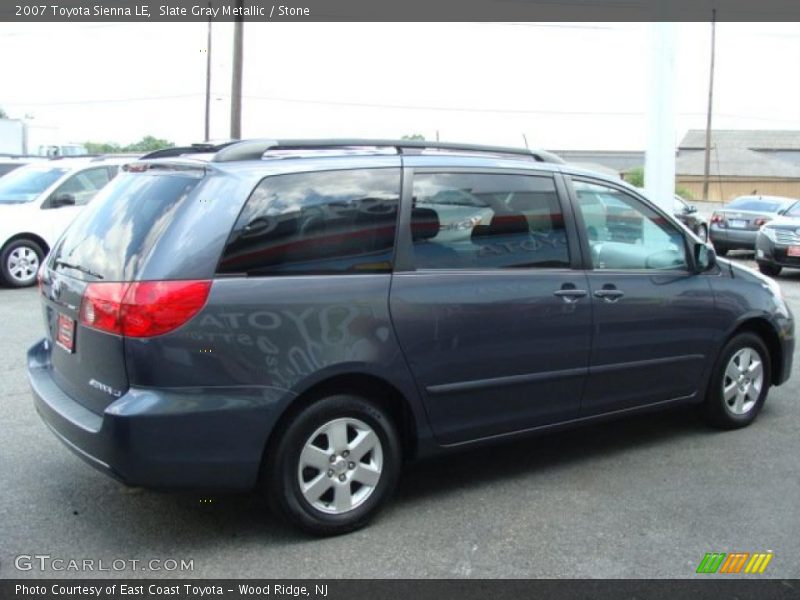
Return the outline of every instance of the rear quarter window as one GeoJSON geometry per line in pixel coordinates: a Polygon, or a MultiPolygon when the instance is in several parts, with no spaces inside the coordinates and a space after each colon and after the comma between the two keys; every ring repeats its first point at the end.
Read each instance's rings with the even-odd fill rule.
{"type": "Polygon", "coordinates": [[[335,273],[364,273],[387,272],[391,270],[400,192],[400,170],[392,168],[317,172],[272,176],[263,180],[252,193],[235,225],[222,256],[218,269],[220,274],[277,275],[335,273]]]}

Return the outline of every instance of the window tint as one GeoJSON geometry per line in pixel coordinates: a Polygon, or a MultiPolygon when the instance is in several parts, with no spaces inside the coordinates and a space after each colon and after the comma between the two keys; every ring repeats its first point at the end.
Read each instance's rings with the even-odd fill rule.
{"type": "Polygon", "coordinates": [[[552,178],[535,176],[494,174],[439,173],[415,175],[413,193],[414,201],[411,222],[415,267],[422,269],[475,269],[545,267],[569,267],[569,253],[561,208],[552,178]]]}
{"type": "Polygon", "coordinates": [[[590,246],[594,269],[681,269],[687,267],[683,234],[675,226],[653,209],[636,198],[618,189],[580,181],[573,181],[586,233],[590,246]]]}
{"type": "Polygon", "coordinates": [[[280,175],[266,178],[255,190],[247,202],[234,228],[219,266],[219,273],[245,273],[253,275],[384,272],[391,270],[400,188],[400,169],[369,169],[280,175]]]}
{"type": "MultiPolygon", "coordinates": [[[[54,260],[60,259],[101,276],[105,281],[128,281],[134,278],[150,250],[174,218],[180,205],[201,179],[195,177],[172,174],[135,173],[122,175],[109,184],[88,207],[79,214],[52,254],[54,260]]],[[[70,271],[70,276],[83,277],[82,272],[70,271]]]]}
{"type": "Polygon", "coordinates": [[[56,190],[55,194],[68,193],[74,195],[76,205],[86,205],[96,194],[96,193],[106,185],[110,179],[109,173],[106,167],[97,167],[99,168],[88,169],[75,174],[68,179],[56,190]]]}

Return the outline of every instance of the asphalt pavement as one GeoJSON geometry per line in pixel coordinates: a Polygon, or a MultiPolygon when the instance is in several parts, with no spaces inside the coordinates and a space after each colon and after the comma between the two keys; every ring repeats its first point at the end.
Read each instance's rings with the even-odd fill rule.
{"type": "MultiPolygon", "coordinates": [[[[0,577],[196,577],[323,578],[435,577],[440,578],[691,577],[706,552],[773,552],[766,576],[800,578],[800,399],[797,392],[800,373],[796,358],[793,379],[772,391],[761,415],[751,427],[731,433],[707,429],[689,409],[672,410],[478,450],[411,465],[405,472],[394,500],[368,528],[346,536],[321,540],[302,535],[272,515],[257,494],[202,496],[129,489],[96,471],[68,452],[37,417],[29,394],[23,353],[43,332],[36,290],[0,289],[0,404],[0,577]],[[69,568],[69,560],[90,560],[96,571],[53,570],[53,565],[69,568]],[[191,561],[192,570],[169,570],[172,561],[191,561]]],[[[778,279],[795,314],[800,316],[800,271],[788,271],[778,279]]]]}

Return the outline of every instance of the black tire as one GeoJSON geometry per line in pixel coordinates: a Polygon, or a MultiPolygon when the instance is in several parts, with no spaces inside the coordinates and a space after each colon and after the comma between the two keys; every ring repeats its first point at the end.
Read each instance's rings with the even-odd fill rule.
{"type": "Polygon", "coordinates": [[[759,271],[763,274],[771,277],[775,277],[779,275],[782,270],[782,266],[767,263],[763,263],[759,262],[758,267],[759,271]]]}
{"type": "MultiPolygon", "coordinates": [[[[262,479],[262,485],[272,508],[303,530],[315,535],[325,536],[341,534],[357,530],[368,523],[391,495],[397,483],[401,466],[401,448],[396,427],[385,411],[362,397],[342,394],[322,398],[295,415],[273,443],[268,447],[262,479]],[[356,478],[356,470],[361,466],[348,461],[341,473],[338,469],[347,455],[338,450],[333,454],[337,459],[327,472],[309,466],[300,471],[301,454],[312,436],[321,428],[344,420],[355,421],[367,425],[380,441],[379,450],[382,455],[380,474],[375,486],[363,486],[356,478]],[[316,507],[304,496],[299,479],[307,476],[310,483],[320,478],[321,486],[329,485],[328,490],[316,499],[318,503],[330,502],[329,510],[336,510],[335,503],[340,488],[347,486],[347,496],[355,498],[363,487],[367,496],[351,509],[335,514],[328,513],[316,507]],[[353,479],[341,484],[335,480],[343,476],[353,479]]],[[[318,450],[320,444],[333,445],[324,433],[316,437],[318,450]]],[[[348,425],[347,432],[348,438],[355,429],[348,425]]],[[[363,460],[374,460],[375,456],[367,456],[363,460]]]]}
{"type": "MultiPolygon", "coordinates": [[[[734,429],[747,426],[755,419],[762,407],[768,392],[771,380],[771,365],[769,352],[761,338],[753,333],[745,332],[736,335],[724,346],[715,364],[709,383],[703,408],[703,415],[708,424],[714,427],[722,429],[734,429]],[[734,382],[726,372],[734,356],[746,347],[758,354],[758,358],[761,362],[762,376],[761,386],[756,398],[751,407],[742,412],[737,412],[733,406],[736,402],[736,396],[726,401],[723,389],[725,385],[734,382]]],[[[735,387],[734,392],[739,392],[735,387]]]]}
{"type": "Polygon", "coordinates": [[[724,257],[728,254],[729,250],[728,248],[720,246],[715,246],[715,253],[719,256],[724,257]]]}
{"type": "Polygon", "coordinates": [[[0,254],[0,278],[7,286],[18,288],[27,287],[35,284],[38,268],[41,264],[45,254],[41,246],[32,240],[23,238],[12,241],[5,246],[0,254]],[[28,255],[30,262],[26,262],[22,270],[12,270],[11,262],[15,254],[21,254],[20,258],[24,258],[24,255],[28,255]]]}

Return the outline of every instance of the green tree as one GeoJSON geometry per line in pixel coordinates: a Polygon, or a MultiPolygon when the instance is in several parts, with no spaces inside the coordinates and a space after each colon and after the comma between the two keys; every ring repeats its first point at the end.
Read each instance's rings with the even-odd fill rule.
{"type": "Polygon", "coordinates": [[[416,141],[425,141],[425,136],[421,134],[415,133],[416,134],[404,135],[400,138],[403,140],[416,141]]]}
{"type": "Polygon", "coordinates": [[[641,188],[644,187],[644,167],[635,167],[630,169],[624,173],[624,179],[633,186],[641,188]]]}
{"type": "Polygon", "coordinates": [[[149,135],[147,135],[137,142],[124,147],[122,151],[129,152],[149,152],[166,148],[174,147],[174,143],[170,141],[149,135]]]}
{"type": "Polygon", "coordinates": [[[109,154],[118,153],[122,151],[119,144],[111,143],[105,142],[107,143],[90,142],[86,141],[84,145],[90,154],[109,154]]]}
{"type": "Polygon", "coordinates": [[[146,135],[141,140],[123,146],[117,143],[111,142],[94,142],[88,141],[84,143],[87,149],[90,154],[103,154],[149,152],[165,148],[173,147],[174,143],[170,141],[149,135],[146,135]]]}

